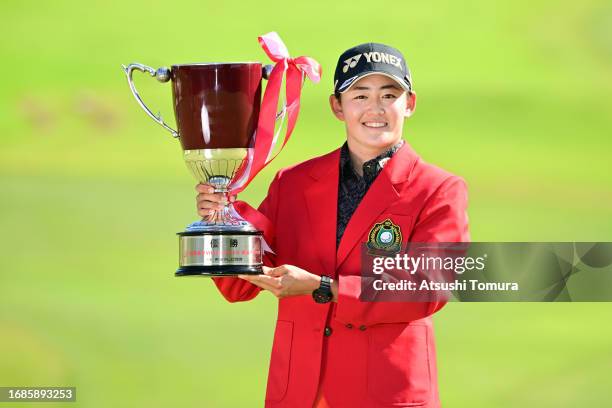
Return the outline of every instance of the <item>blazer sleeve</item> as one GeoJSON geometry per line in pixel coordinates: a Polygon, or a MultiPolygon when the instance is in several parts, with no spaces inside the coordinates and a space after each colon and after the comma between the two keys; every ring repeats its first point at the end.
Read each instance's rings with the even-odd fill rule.
{"type": "MultiPolygon", "coordinates": [[[[409,242],[468,242],[470,238],[468,228],[467,205],[467,188],[465,183],[460,177],[452,176],[443,182],[426,203],[418,217],[414,228],[409,238],[409,242]]],[[[435,302],[362,302],[359,298],[361,291],[361,275],[351,276],[338,276],[338,283],[339,287],[335,318],[341,322],[367,326],[384,323],[395,323],[408,322],[429,316],[441,309],[446,303],[445,301],[435,302]]]]}
{"type": "MultiPolygon", "coordinates": [[[[244,201],[235,201],[234,206],[238,213],[245,219],[252,223],[258,230],[262,231],[265,241],[270,248],[274,248],[274,227],[277,210],[279,193],[279,171],[273,180],[269,188],[267,196],[256,210],[244,201]]],[[[211,278],[218,289],[228,302],[248,301],[256,297],[262,289],[254,284],[239,278],[233,277],[211,278]]],[[[263,263],[267,266],[275,266],[274,254],[267,251],[265,251],[263,263]]]]}

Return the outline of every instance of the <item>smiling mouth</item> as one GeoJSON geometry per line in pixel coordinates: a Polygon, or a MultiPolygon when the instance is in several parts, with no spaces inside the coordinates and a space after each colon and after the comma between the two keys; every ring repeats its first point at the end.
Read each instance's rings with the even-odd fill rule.
{"type": "Polygon", "coordinates": [[[383,128],[387,126],[389,124],[386,122],[363,122],[362,125],[369,128],[383,128]]]}

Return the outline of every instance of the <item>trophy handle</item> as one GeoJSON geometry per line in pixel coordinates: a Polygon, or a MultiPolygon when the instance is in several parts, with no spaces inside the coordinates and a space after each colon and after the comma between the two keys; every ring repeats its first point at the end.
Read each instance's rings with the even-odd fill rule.
{"type": "Polygon", "coordinates": [[[122,65],[127,77],[128,83],[133,94],[138,103],[148,116],[171,133],[173,137],[178,138],[179,136],[178,132],[166,124],[163,120],[160,113],[156,115],[148,108],[142,100],[132,80],[132,74],[134,70],[138,70],[142,72],[148,72],[151,76],[156,78],[160,82],[166,82],[170,80],[170,71],[167,67],[162,67],[156,70],[148,66],[137,63],[132,63],[127,66],[122,65]]]}
{"type": "Polygon", "coordinates": [[[265,64],[262,68],[262,77],[267,80],[268,80],[274,67],[274,65],[270,64],[266,65],[265,64]]]}

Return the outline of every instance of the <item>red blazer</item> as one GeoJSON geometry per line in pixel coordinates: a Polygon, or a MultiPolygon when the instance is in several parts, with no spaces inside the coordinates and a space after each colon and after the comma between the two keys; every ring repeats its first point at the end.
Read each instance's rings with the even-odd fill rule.
{"type": "MultiPolygon", "coordinates": [[[[467,214],[467,191],[463,180],[421,160],[406,142],[385,166],[370,188],[353,215],[336,251],[336,223],[340,149],[279,172],[271,184],[268,195],[257,210],[240,201],[237,205],[238,211],[262,231],[275,254],[266,261],[271,265],[291,264],[316,274],[326,274],[339,281],[339,301],[317,305],[309,295],[280,299],[270,364],[265,407],[311,408],[319,391],[330,407],[438,407],[439,403],[433,330],[430,316],[442,307],[443,303],[360,302],[360,244],[366,242],[368,233],[375,223],[389,218],[400,226],[404,241],[425,242],[464,242],[469,240],[467,214]]],[[[261,289],[246,281],[235,278],[213,278],[222,295],[230,302],[247,301],[257,296],[261,289]]]]}

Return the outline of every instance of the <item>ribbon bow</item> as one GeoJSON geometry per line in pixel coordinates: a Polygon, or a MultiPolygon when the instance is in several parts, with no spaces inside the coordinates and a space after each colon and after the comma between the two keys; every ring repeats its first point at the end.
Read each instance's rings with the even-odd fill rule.
{"type": "Polygon", "coordinates": [[[315,60],[306,56],[291,58],[285,45],[276,32],[271,32],[258,37],[258,41],[268,56],[275,64],[270,74],[261,105],[255,137],[254,149],[243,167],[230,187],[232,194],[236,194],[243,190],[257,174],[277,156],[287,143],[295,126],[299,111],[301,90],[305,76],[315,83],[319,82],[322,74],[320,64],[315,60]],[[282,145],[277,153],[271,158],[271,154],[276,144],[278,134],[274,134],[279,96],[283,77],[286,72],[286,105],[283,109],[287,117],[287,127],[282,145]]]}

